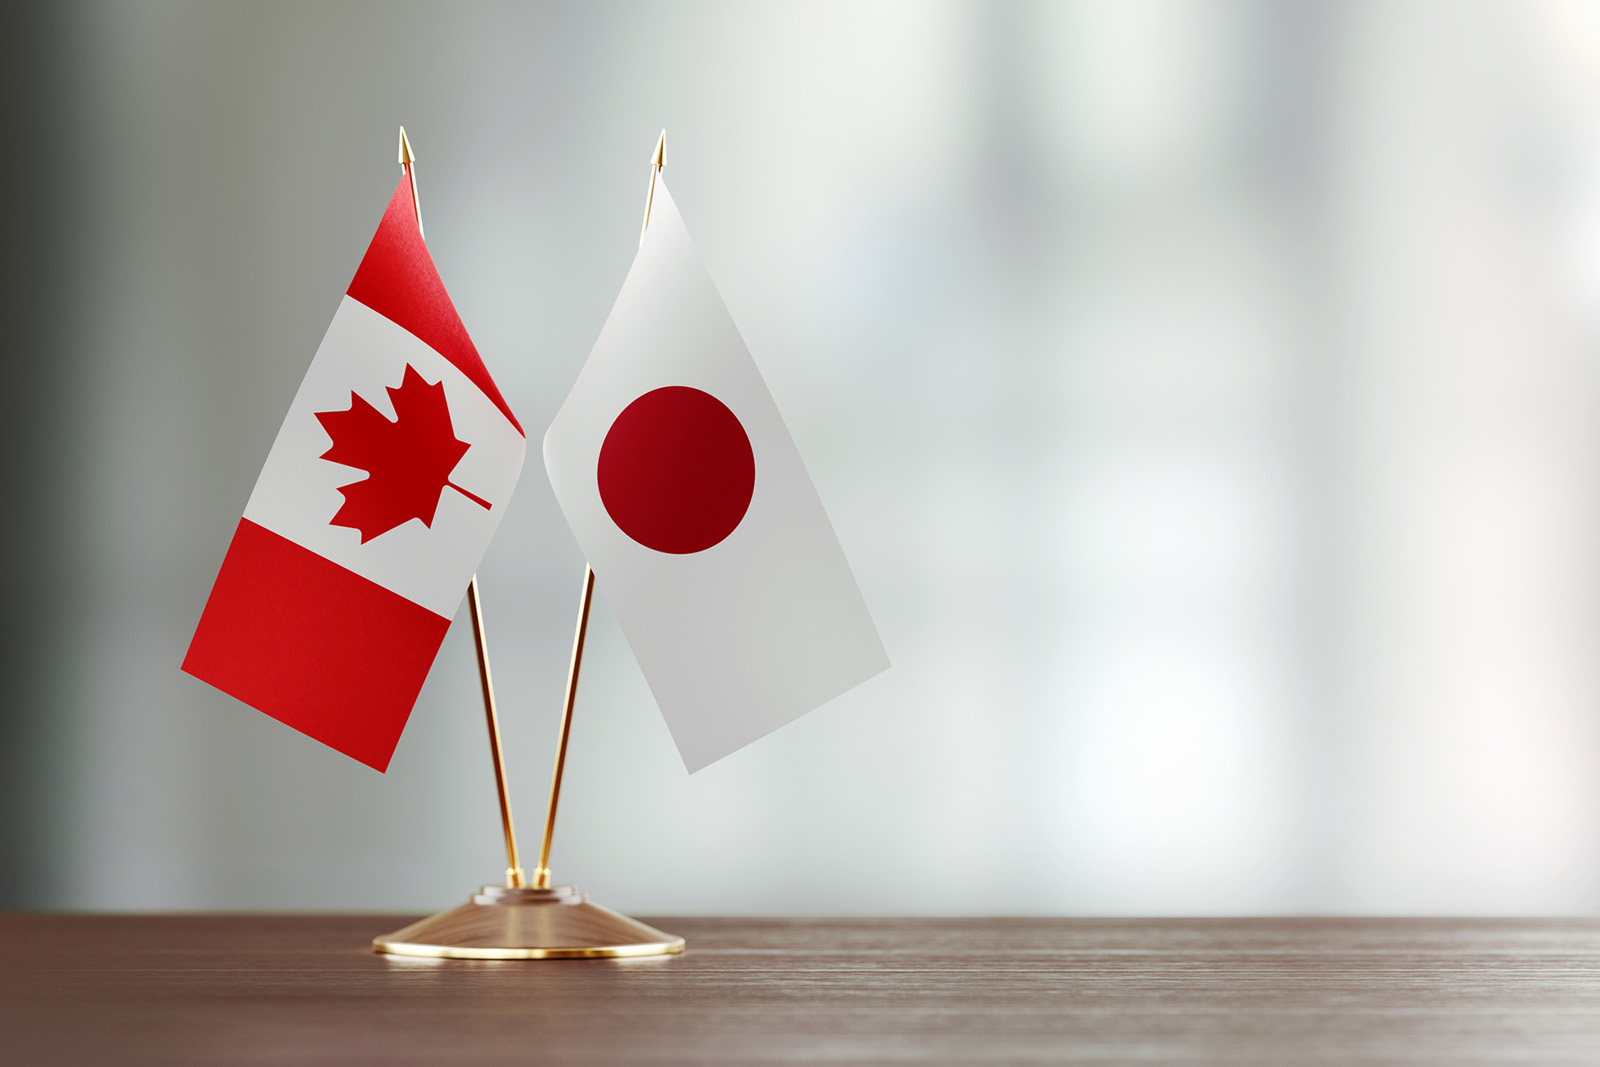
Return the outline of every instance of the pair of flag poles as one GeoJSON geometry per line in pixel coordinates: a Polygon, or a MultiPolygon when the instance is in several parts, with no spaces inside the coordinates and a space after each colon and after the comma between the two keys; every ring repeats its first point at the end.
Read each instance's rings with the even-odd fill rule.
{"type": "MultiPolygon", "coordinates": [[[[527,878],[520,861],[505,774],[497,711],[477,580],[475,574],[469,584],[467,594],[480,681],[487,722],[493,767],[507,858],[506,883],[508,888],[527,888],[527,878]]],[[[534,874],[534,888],[550,888],[549,860],[576,695],[594,589],[594,572],[586,563],[583,587],[567,681],[556,756],[541,845],[539,863],[534,874]]]]}
{"type": "MultiPolygon", "coordinates": [[[[387,954],[445,958],[497,959],[608,958],[674,954],[683,951],[685,941],[592,903],[570,886],[551,887],[550,854],[595,584],[594,569],[586,562],[538,863],[530,886],[520,860],[504,766],[496,702],[477,575],[469,579],[467,597],[507,859],[504,886],[484,886],[468,903],[373,940],[374,950],[387,954]]],[[[403,126],[399,130],[399,161],[411,190],[419,236],[425,237],[417,191],[414,155],[403,126]]],[[[640,243],[648,230],[657,181],[664,165],[665,133],[663,129],[652,157],[640,243]]]]}

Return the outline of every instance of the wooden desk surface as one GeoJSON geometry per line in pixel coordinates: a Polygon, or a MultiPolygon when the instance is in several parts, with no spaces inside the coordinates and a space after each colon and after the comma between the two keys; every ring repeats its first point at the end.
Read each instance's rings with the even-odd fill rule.
{"type": "Polygon", "coordinates": [[[625,961],[475,962],[404,960],[370,953],[368,939],[402,924],[393,916],[110,916],[0,915],[0,1064],[108,1064],[857,1064],[1600,1064],[1600,920],[1310,919],[1184,920],[981,919],[970,920],[649,919],[689,940],[682,957],[625,961]]]}

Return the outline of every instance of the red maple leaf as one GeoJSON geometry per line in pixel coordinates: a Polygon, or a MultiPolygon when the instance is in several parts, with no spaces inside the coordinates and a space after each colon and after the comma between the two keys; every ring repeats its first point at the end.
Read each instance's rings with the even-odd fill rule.
{"type": "Polygon", "coordinates": [[[386,387],[397,417],[393,422],[352,390],[350,409],[314,413],[334,444],[319,458],[368,471],[368,477],[339,488],[345,501],[329,524],[359,530],[362,544],[416,517],[430,528],[444,488],[453,488],[488,510],[491,504],[448,480],[470,445],[455,438],[442,382],[430,384],[408,363],[400,387],[386,387]]]}

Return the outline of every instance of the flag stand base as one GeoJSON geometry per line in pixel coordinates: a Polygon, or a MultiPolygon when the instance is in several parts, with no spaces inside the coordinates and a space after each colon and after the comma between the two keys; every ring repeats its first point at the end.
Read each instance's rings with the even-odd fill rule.
{"type": "Polygon", "coordinates": [[[496,960],[639,957],[682,953],[685,941],[591,902],[571,885],[540,889],[485,886],[466,903],[372,940],[373,949],[380,953],[437,958],[496,960]]]}

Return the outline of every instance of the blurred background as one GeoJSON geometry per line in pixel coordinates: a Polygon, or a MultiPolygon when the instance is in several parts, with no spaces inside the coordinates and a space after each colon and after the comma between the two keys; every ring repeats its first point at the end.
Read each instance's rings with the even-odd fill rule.
{"type": "MultiPolygon", "coordinates": [[[[397,180],[396,126],[408,127],[433,256],[502,390],[537,439],[574,378],[632,261],[656,133],[666,126],[671,190],[807,461],[886,642],[895,669],[690,778],[600,592],[575,727],[553,868],[607,904],[637,913],[1538,913],[1600,910],[1600,5],[1589,3],[1110,0],[1052,3],[66,3],[11,7],[3,49],[6,345],[0,421],[7,470],[0,733],[0,906],[103,909],[442,909],[504,868],[469,630],[458,616],[387,775],[378,775],[179,672],[179,662],[268,447],[397,180]]],[[[523,848],[538,834],[583,562],[532,450],[520,491],[480,573],[523,848]]]]}

